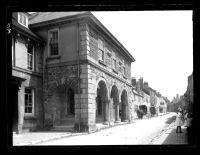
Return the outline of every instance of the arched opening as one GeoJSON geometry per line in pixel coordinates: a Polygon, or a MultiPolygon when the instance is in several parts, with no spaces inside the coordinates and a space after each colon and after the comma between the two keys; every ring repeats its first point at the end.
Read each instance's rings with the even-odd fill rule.
{"type": "Polygon", "coordinates": [[[113,87],[112,85],[111,94],[111,103],[110,105],[111,109],[110,107],[111,111],[111,118],[110,116],[111,120],[111,121],[115,121],[115,122],[119,121],[119,96],[117,87],[114,85],[113,87]]]}
{"type": "Polygon", "coordinates": [[[120,114],[119,115],[121,119],[121,121],[125,121],[128,120],[128,101],[127,94],[126,90],[123,90],[121,96],[121,102],[119,112],[120,114]]]}
{"type": "Polygon", "coordinates": [[[107,96],[108,92],[107,90],[106,83],[104,81],[100,81],[98,84],[97,89],[96,104],[96,123],[100,123],[107,122],[108,120],[108,94],[107,96]]]}
{"type": "Polygon", "coordinates": [[[74,95],[74,91],[70,88],[69,87],[67,94],[68,102],[67,106],[68,104],[67,110],[68,108],[68,114],[73,115],[75,114],[75,108],[74,95]]]}
{"type": "Polygon", "coordinates": [[[75,107],[74,94],[74,90],[71,88],[65,86],[67,85],[59,85],[55,91],[54,96],[53,94],[52,99],[53,106],[52,108],[54,116],[54,120],[53,125],[56,126],[72,126],[74,125],[75,117],[75,107]]]}

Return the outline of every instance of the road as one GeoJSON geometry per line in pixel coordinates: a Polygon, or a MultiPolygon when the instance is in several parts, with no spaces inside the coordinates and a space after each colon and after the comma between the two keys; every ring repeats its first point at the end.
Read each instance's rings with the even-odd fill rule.
{"type": "Polygon", "coordinates": [[[148,119],[138,120],[134,120],[134,122],[133,123],[119,126],[117,126],[103,130],[90,134],[71,137],[55,140],[47,142],[40,143],[34,145],[146,145],[151,144],[151,141],[161,133],[167,129],[169,125],[175,118],[175,113],[169,113],[164,115],[148,119]]]}

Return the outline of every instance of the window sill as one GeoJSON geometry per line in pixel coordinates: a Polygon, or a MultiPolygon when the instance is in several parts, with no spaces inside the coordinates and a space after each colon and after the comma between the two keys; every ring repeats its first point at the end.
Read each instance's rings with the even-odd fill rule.
{"type": "Polygon", "coordinates": [[[114,73],[118,74],[118,73],[116,69],[112,69],[114,73]]]}
{"type": "Polygon", "coordinates": [[[46,59],[47,61],[53,59],[60,59],[61,55],[56,55],[54,56],[48,56],[46,59]]]}
{"type": "Polygon", "coordinates": [[[30,115],[26,115],[25,113],[24,119],[27,120],[36,120],[37,118],[31,114],[30,115]]]}
{"type": "Polygon", "coordinates": [[[99,63],[104,66],[108,66],[103,62],[105,61],[99,60],[99,63]]]}

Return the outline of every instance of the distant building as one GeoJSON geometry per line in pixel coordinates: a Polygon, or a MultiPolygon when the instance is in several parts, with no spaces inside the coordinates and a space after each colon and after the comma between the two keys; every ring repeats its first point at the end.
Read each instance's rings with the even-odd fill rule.
{"type": "Polygon", "coordinates": [[[184,95],[184,96],[186,103],[185,104],[187,105],[184,105],[188,108],[187,109],[193,110],[193,101],[194,103],[193,99],[194,101],[193,96],[194,96],[193,91],[193,73],[189,76],[188,77],[188,84],[187,89],[184,95]]]}
{"type": "Polygon", "coordinates": [[[160,102],[159,105],[159,113],[166,113],[167,111],[167,104],[164,98],[165,97],[160,97],[159,102],[160,102]]]}

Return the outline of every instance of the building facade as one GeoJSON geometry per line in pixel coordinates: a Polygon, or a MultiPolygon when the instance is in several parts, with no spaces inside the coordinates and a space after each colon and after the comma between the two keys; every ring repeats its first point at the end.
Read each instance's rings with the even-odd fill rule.
{"type": "Polygon", "coordinates": [[[89,12],[39,12],[31,15],[29,22],[29,28],[42,39],[45,44],[43,48],[43,56],[42,60],[44,68],[42,76],[44,81],[43,86],[43,104],[44,126],[50,128],[55,126],[72,125],[76,131],[96,131],[96,124],[101,123],[107,124],[116,123],[123,121],[131,121],[134,117],[134,112],[133,99],[131,80],[131,63],[136,61],[117,39],[89,12]]]}
{"type": "Polygon", "coordinates": [[[42,74],[43,56],[42,52],[43,43],[41,39],[30,30],[28,26],[28,22],[29,14],[25,13],[20,13],[16,12],[12,14],[12,79],[11,86],[12,90],[11,101],[13,107],[12,110],[12,121],[13,131],[20,133],[22,132],[22,129],[33,129],[42,127],[42,104],[43,98],[42,93],[43,91],[41,87],[43,83],[42,78],[42,74]]]}
{"type": "Polygon", "coordinates": [[[167,111],[167,104],[164,98],[161,96],[159,99],[159,113],[166,113],[167,111]]]}

